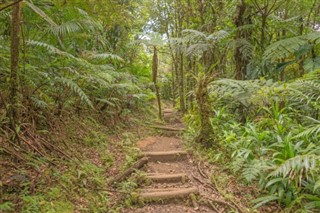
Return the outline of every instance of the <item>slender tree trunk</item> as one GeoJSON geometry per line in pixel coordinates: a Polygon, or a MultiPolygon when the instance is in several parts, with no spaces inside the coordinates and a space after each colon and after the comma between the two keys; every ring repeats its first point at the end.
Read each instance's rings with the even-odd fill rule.
{"type": "Polygon", "coordinates": [[[265,40],[266,40],[265,36],[267,24],[267,15],[263,14],[262,15],[261,35],[260,43],[261,51],[261,56],[264,53],[265,49],[265,40]]]}
{"type": "Polygon", "coordinates": [[[175,106],[175,96],[176,98],[175,91],[176,84],[175,79],[175,73],[174,62],[172,62],[172,64],[171,68],[172,66],[171,70],[172,68],[171,74],[172,82],[172,86],[171,90],[173,91],[171,91],[172,95],[171,93],[172,97],[172,103],[174,108],[175,106]]]}
{"type": "Polygon", "coordinates": [[[154,46],[153,63],[152,67],[153,75],[153,81],[155,89],[157,99],[158,109],[159,114],[158,115],[160,120],[162,120],[162,114],[161,105],[161,101],[159,87],[157,83],[158,66],[158,52],[156,47],[154,46]]]}
{"type": "MultiPolygon", "coordinates": [[[[235,49],[234,55],[236,70],[236,76],[235,76],[237,80],[245,80],[246,78],[247,73],[246,72],[249,62],[243,54],[242,55],[241,48],[240,39],[247,39],[248,35],[247,36],[248,33],[241,29],[237,29],[237,32],[235,37],[237,44],[237,45],[235,49]]],[[[247,6],[244,0],[243,0],[239,3],[238,8],[238,12],[237,16],[234,21],[235,24],[237,28],[239,28],[251,22],[249,21],[251,20],[246,20],[245,14],[247,9],[247,6]]]]}
{"type": "Polygon", "coordinates": [[[21,11],[21,2],[16,1],[14,2],[18,2],[13,6],[12,17],[11,41],[11,63],[10,86],[10,103],[9,112],[10,124],[11,128],[16,134],[17,140],[18,136],[16,130],[18,124],[19,126],[19,105],[20,101],[19,92],[19,42],[20,38],[19,34],[20,34],[21,11]]]}
{"type": "Polygon", "coordinates": [[[180,109],[182,113],[183,111],[183,114],[186,110],[185,106],[185,102],[184,85],[184,59],[182,51],[180,54],[180,58],[179,75],[179,87],[180,103],[180,109]]]}
{"type": "Polygon", "coordinates": [[[170,35],[169,31],[167,28],[166,34],[168,38],[169,42],[169,47],[172,60],[172,93],[173,103],[173,107],[175,107],[176,103],[175,101],[176,97],[176,86],[177,82],[176,81],[177,65],[177,60],[175,56],[174,51],[172,48],[170,41],[171,36],[170,35]]]}
{"type": "MultiPolygon", "coordinates": [[[[178,73],[178,81],[177,81],[179,85],[178,85],[180,104],[180,111],[184,113],[186,111],[185,104],[185,95],[184,80],[185,82],[184,75],[184,54],[182,50],[183,47],[181,43],[180,46],[180,51],[177,55],[179,58],[179,69],[177,75],[178,73]]],[[[177,25],[178,29],[177,33],[178,37],[181,37],[182,35],[182,26],[183,22],[182,5],[180,4],[178,8],[177,19],[177,25]]]]}
{"type": "Polygon", "coordinates": [[[175,88],[176,96],[174,97],[178,97],[180,98],[179,86],[180,80],[179,67],[179,63],[178,54],[176,51],[175,54],[174,53],[176,59],[174,63],[175,70],[174,68],[175,76],[175,81],[176,83],[175,88]]]}
{"type": "MultiPolygon", "coordinates": [[[[285,80],[285,69],[283,69],[280,73],[280,80],[283,81],[285,80]]],[[[285,29],[283,29],[282,32],[282,38],[280,39],[284,39],[285,38],[287,33],[285,29]]],[[[283,18],[283,19],[287,19],[287,10],[283,11],[285,12],[283,18]]],[[[281,62],[283,63],[285,62],[285,58],[281,59],[281,62]]]]}
{"type": "Polygon", "coordinates": [[[205,19],[204,19],[205,17],[204,12],[205,14],[204,0],[198,0],[198,10],[200,13],[200,17],[199,15],[201,22],[201,30],[205,30],[202,28],[204,27],[205,19]]]}
{"type": "MultiPolygon", "coordinates": [[[[302,55],[300,60],[299,63],[299,77],[302,77],[303,76],[305,72],[304,68],[303,64],[304,66],[304,58],[306,58],[302,55]]],[[[304,20],[302,16],[300,19],[300,27],[299,31],[300,30],[299,34],[302,35],[303,35],[304,29],[304,20]]]]}

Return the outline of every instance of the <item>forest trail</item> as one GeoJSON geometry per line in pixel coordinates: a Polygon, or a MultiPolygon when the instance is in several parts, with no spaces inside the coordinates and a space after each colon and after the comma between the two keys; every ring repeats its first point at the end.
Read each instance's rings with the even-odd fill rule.
{"type": "Polygon", "coordinates": [[[180,132],[170,130],[176,130],[184,127],[178,115],[173,110],[167,109],[164,112],[166,124],[161,132],[159,136],[148,137],[142,140],[137,142],[137,145],[144,154],[144,156],[149,157],[148,164],[141,169],[145,172],[147,181],[137,190],[138,199],[143,203],[142,207],[135,207],[123,210],[122,212],[131,213],[166,213],[173,212],[177,213],[210,212],[219,212],[230,209],[238,210],[232,203],[230,204],[218,193],[216,188],[210,182],[209,177],[205,171],[209,169],[209,165],[202,165],[189,153],[184,148],[180,132]]]}

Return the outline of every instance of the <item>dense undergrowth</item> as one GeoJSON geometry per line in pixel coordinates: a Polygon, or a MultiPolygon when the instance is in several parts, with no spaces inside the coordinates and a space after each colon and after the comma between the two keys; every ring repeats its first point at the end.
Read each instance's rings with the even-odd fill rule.
{"type": "MultiPolygon", "coordinates": [[[[315,71],[302,78],[287,83],[268,81],[264,80],[240,81],[224,79],[218,80],[210,84],[210,101],[214,113],[210,118],[211,126],[212,144],[218,144],[219,149],[207,149],[206,155],[209,160],[223,163],[235,175],[248,184],[258,184],[260,196],[251,203],[255,207],[259,207],[270,202],[275,202],[280,206],[290,212],[310,212],[320,208],[320,182],[319,175],[320,171],[319,144],[320,129],[319,112],[319,96],[320,92],[319,71],[315,71]]],[[[185,118],[188,128],[186,135],[190,141],[200,133],[200,119],[197,111],[188,113],[185,118]]]]}
{"type": "MultiPolygon", "coordinates": [[[[135,161],[139,152],[134,145],[135,141],[144,136],[145,132],[142,127],[144,116],[138,115],[134,115],[128,120],[126,125],[122,124],[116,128],[111,128],[102,124],[92,117],[74,117],[64,120],[64,124],[59,126],[59,130],[49,132],[51,136],[50,141],[62,153],[53,153],[45,157],[41,156],[34,156],[27,160],[16,165],[9,161],[5,161],[4,155],[2,155],[1,162],[1,197],[0,212],[105,212],[112,209],[114,204],[114,192],[111,187],[107,185],[114,176],[128,167],[135,161]]],[[[125,182],[119,185],[119,190],[129,192],[133,189],[132,182],[125,182]]]]}

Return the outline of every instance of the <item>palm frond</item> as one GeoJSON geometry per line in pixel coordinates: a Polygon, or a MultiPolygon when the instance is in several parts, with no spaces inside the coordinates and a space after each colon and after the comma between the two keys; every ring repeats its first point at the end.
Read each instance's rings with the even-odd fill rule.
{"type": "Polygon", "coordinates": [[[269,175],[271,176],[278,177],[280,176],[285,177],[290,176],[290,178],[292,178],[297,175],[302,170],[306,173],[307,173],[315,168],[318,160],[320,158],[313,154],[307,154],[305,155],[298,155],[285,161],[285,162],[275,168],[273,172],[269,175]]]}
{"type": "Polygon", "coordinates": [[[315,137],[319,135],[320,133],[320,124],[318,124],[313,126],[309,128],[308,128],[294,137],[298,138],[305,137],[310,137],[314,136],[315,137]]]}
{"type": "Polygon", "coordinates": [[[27,1],[25,1],[25,2],[29,8],[30,8],[37,14],[52,26],[54,27],[58,27],[58,24],[57,24],[42,10],[38,7],[32,3],[27,1]]]}

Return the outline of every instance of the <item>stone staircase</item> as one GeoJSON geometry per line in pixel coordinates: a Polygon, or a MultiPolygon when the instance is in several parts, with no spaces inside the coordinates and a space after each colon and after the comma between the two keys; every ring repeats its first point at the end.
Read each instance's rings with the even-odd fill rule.
{"type": "Polygon", "coordinates": [[[143,152],[143,156],[149,159],[145,169],[147,182],[152,184],[148,186],[145,186],[138,191],[138,199],[144,203],[151,202],[168,202],[179,199],[188,199],[191,194],[198,194],[198,189],[189,182],[189,178],[186,169],[187,166],[185,164],[188,160],[187,152],[180,150],[173,151],[149,151],[143,152]]]}

